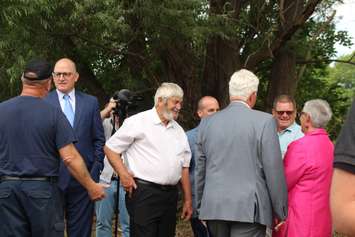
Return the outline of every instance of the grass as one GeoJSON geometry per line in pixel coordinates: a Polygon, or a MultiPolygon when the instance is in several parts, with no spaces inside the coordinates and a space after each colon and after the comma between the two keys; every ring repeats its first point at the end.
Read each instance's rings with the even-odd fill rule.
{"type": "MultiPolygon", "coordinates": [[[[188,221],[183,221],[179,219],[178,220],[176,230],[176,237],[193,237],[192,228],[191,230],[190,222],[188,221]]],[[[96,233],[95,230],[96,224],[95,219],[94,217],[93,226],[92,237],[96,237],[96,233]]],[[[120,232],[118,232],[118,237],[122,237],[120,232]]],[[[113,235],[111,236],[114,236],[114,228],[113,226],[112,231],[113,235]]],[[[113,220],[113,224],[115,223],[113,220]]]]}
{"type": "MultiPolygon", "coordinates": [[[[191,229],[190,222],[186,221],[181,221],[183,220],[178,219],[176,230],[176,237],[193,237],[193,234],[191,229]]],[[[93,228],[92,237],[96,237],[95,232],[95,222],[94,220],[93,228]]],[[[344,235],[342,235],[335,233],[334,232],[333,237],[347,237],[344,235]]],[[[121,233],[118,232],[118,237],[121,237],[121,233]]],[[[113,230],[114,232],[114,229],[113,230]]]]}

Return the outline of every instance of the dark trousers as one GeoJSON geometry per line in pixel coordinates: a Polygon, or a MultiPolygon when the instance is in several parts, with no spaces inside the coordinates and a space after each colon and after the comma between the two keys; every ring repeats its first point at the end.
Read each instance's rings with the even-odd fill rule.
{"type": "Polygon", "coordinates": [[[165,190],[153,185],[149,185],[136,182],[138,187],[133,192],[131,198],[126,192],[126,205],[130,218],[130,237],[174,237],[175,235],[177,204],[178,192],[176,187],[165,190]]]}
{"type": "Polygon", "coordinates": [[[202,221],[197,218],[192,218],[191,221],[191,227],[194,234],[194,237],[212,237],[212,236],[209,232],[208,228],[202,223],[202,221]]]}
{"type": "Polygon", "coordinates": [[[56,184],[46,181],[2,181],[0,184],[0,236],[5,237],[64,237],[64,221],[61,194],[56,184]]]}
{"type": "Polygon", "coordinates": [[[69,187],[64,193],[64,204],[66,223],[66,231],[68,237],[91,237],[94,209],[94,202],[91,201],[89,196],[86,190],[81,186],[76,186],[74,187],[69,187]]]}
{"type": "Polygon", "coordinates": [[[214,237],[265,237],[266,233],[266,227],[267,226],[256,223],[235,222],[231,221],[213,220],[209,220],[211,221],[207,221],[207,224],[209,229],[214,237]]]}

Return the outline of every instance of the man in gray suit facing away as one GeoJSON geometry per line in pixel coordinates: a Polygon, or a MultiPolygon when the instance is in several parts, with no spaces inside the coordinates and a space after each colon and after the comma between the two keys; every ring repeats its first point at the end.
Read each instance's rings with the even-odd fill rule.
{"type": "Polygon", "coordinates": [[[266,226],[271,227],[275,220],[280,223],[287,217],[287,190],[276,127],[276,123],[271,114],[258,111],[252,109],[256,102],[259,79],[250,71],[243,69],[233,74],[229,83],[230,105],[221,111],[202,120],[200,125],[196,143],[196,167],[195,176],[196,200],[200,219],[206,221],[214,237],[265,237],[266,226]]]}

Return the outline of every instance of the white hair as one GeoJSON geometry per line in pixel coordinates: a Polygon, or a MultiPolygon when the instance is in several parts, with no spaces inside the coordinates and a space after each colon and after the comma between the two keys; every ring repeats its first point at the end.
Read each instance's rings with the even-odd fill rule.
{"type": "Polygon", "coordinates": [[[259,83],[259,80],[257,76],[250,71],[249,71],[245,69],[240,69],[242,70],[237,71],[232,75],[230,80],[229,83],[229,93],[230,97],[235,96],[237,96],[247,100],[250,95],[254,92],[257,92],[259,83]]]}
{"type": "Polygon", "coordinates": [[[158,88],[154,97],[154,99],[155,107],[158,103],[158,99],[161,98],[164,100],[166,100],[169,98],[174,97],[183,98],[183,91],[180,86],[174,83],[170,83],[164,82],[166,83],[162,83],[160,87],[158,88]]]}
{"type": "Polygon", "coordinates": [[[306,113],[310,116],[312,124],[315,128],[325,128],[325,127],[330,120],[332,116],[332,112],[330,107],[327,101],[319,99],[313,99],[315,100],[310,100],[306,102],[303,108],[302,112],[306,113]]]}

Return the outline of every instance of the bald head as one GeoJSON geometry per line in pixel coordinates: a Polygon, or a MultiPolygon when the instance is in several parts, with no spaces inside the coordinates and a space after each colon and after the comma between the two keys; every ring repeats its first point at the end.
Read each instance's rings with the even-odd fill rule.
{"type": "Polygon", "coordinates": [[[76,83],[79,78],[79,74],[77,73],[75,63],[71,60],[67,58],[62,58],[56,62],[53,75],[54,83],[57,89],[63,93],[67,94],[71,92],[74,88],[76,83]]]}
{"type": "Polygon", "coordinates": [[[61,59],[60,59],[56,62],[55,67],[60,67],[65,66],[71,70],[71,71],[76,72],[76,66],[75,64],[71,59],[67,58],[63,58],[61,59]]]}
{"type": "Polygon", "coordinates": [[[214,113],[218,111],[219,111],[219,104],[217,100],[214,97],[210,96],[204,96],[199,100],[198,105],[197,113],[199,117],[201,119],[214,113]]]}

